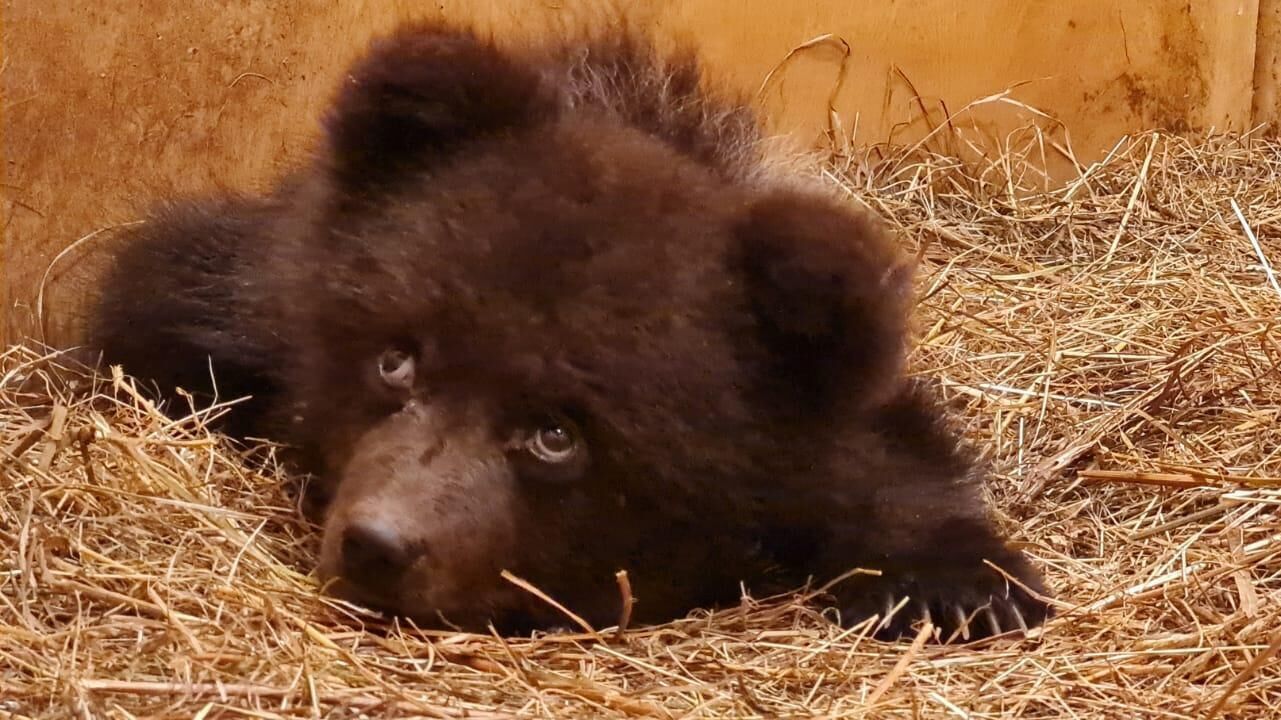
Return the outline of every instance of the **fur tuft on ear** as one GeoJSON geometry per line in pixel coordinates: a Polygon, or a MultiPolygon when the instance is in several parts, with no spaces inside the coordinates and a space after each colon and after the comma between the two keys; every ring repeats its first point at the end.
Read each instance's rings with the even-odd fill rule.
{"type": "Polygon", "coordinates": [[[864,409],[880,406],[899,389],[907,351],[908,319],[912,296],[912,268],[876,219],[824,198],[782,191],[756,201],[737,228],[738,252],[737,262],[762,340],[773,366],[766,384],[807,405],[838,404],[864,409]]]}
{"type": "Polygon", "coordinates": [[[373,42],[368,53],[348,72],[326,123],[332,168],[338,182],[348,189],[392,183],[408,170],[425,166],[434,158],[448,154],[465,140],[534,122],[553,105],[541,90],[540,78],[511,55],[465,31],[430,25],[415,25],[373,42]]]}

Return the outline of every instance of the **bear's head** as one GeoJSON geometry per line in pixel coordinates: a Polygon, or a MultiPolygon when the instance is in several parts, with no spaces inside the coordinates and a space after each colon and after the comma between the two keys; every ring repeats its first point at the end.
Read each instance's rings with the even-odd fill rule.
{"type": "Polygon", "coordinates": [[[431,624],[519,629],[565,622],[561,612],[501,576],[508,570],[593,623],[612,623],[621,607],[614,573],[629,571],[640,620],[671,618],[700,605],[737,597],[740,581],[765,576],[776,563],[774,544],[791,542],[778,504],[807,500],[788,478],[822,461],[840,428],[865,421],[900,385],[911,287],[908,266],[873,220],[824,194],[772,176],[734,105],[719,105],[699,91],[699,71],[690,63],[663,64],[631,40],[593,41],[578,58],[528,49],[506,51],[465,32],[418,26],[382,40],[350,73],[327,120],[325,145],[291,237],[277,252],[280,279],[302,303],[288,309],[299,432],[332,494],[325,514],[321,574],[339,594],[431,624]]]}

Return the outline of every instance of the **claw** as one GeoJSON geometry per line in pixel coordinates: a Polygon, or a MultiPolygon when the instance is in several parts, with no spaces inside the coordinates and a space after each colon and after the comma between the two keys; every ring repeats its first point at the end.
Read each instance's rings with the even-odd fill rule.
{"type": "Polygon", "coordinates": [[[1022,632],[1026,634],[1030,630],[1017,602],[1012,601],[1007,604],[1011,614],[1017,623],[1022,632]]]}
{"type": "Polygon", "coordinates": [[[876,630],[882,630],[888,628],[892,619],[893,607],[892,596],[887,595],[883,597],[883,609],[880,622],[876,625],[876,630]]]}
{"type": "Polygon", "coordinates": [[[920,622],[919,627],[928,627],[932,628],[931,633],[935,641],[940,641],[942,638],[941,633],[941,629],[934,621],[928,602],[921,601],[917,603],[920,611],[918,615],[920,622]]]}
{"type": "Polygon", "coordinates": [[[961,634],[962,639],[965,641],[970,641],[970,631],[968,625],[968,619],[963,611],[959,606],[953,605],[951,609],[957,624],[957,629],[961,634]]]}
{"type": "Polygon", "coordinates": [[[1003,632],[996,613],[990,602],[984,609],[984,612],[993,635],[999,635],[1003,632]]]}

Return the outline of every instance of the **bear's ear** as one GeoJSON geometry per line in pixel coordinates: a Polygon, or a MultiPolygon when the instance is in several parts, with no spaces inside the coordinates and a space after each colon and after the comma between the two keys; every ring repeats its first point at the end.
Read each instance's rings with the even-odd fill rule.
{"type": "Polygon", "coordinates": [[[866,409],[887,402],[899,388],[907,351],[908,317],[912,299],[912,268],[876,219],[827,199],[793,192],[779,192],[756,201],[737,225],[735,260],[761,340],[771,364],[766,385],[789,395],[789,401],[814,405],[841,404],[866,409]]]}
{"type": "Polygon", "coordinates": [[[350,189],[393,182],[403,171],[423,167],[467,139],[533,122],[551,107],[536,73],[511,56],[469,32],[430,25],[415,25],[373,42],[368,53],[349,70],[325,123],[332,170],[340,184],[350,189]]]}

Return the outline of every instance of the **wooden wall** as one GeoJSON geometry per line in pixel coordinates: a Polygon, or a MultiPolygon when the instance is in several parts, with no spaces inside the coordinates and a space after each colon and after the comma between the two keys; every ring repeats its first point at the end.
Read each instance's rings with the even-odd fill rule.
{"type": "MultiPolygon", "coordinates": [[[[5,0],[0,21],[0,141],[5,149],[0,204],[4,227],[0,279],[0,343],[35,333],[37,293],[50,262],[80,238],[99,232],[70,249],[52,268],[44,297],[44,328],[55,345],[76,341],[80,315],[115,234],[109,228],[136,218],[151,197],[175,192],[262,187],[313,140],[317,117],[344,66],[371,36],[405,18],[438,15],[491,28],[497,37],[511,37],[576,9],[573,0],[531,2],[232,0],[214,3],[179,3],[166,0],[5,0]]],[[[1027,0],[875,0],[857,3],[846,0],[638,0],[629,7],[662,38],[690,38],[702,48],[714,78],[754,91],[790,51],[821,35],[833,38],[798,53],[776,73],[761,100],[773,127],[818,141],[829,124],[828,106],[843,61],[847,70],[832,107],[845,141],[856,145],[920,137],[922,106],[939,115],[1022,82],[1010,97],[1060,119],[1080,159],[1095,159],[1123,135],[1141,129],[1245,128],[1276,115],[1275,63],[1279,0],[1148,0],[1031,2],[1027,0]]],[[[991,147],[1034,117],[1012,104],[988,102],[955,118],[991,147]]]]}

